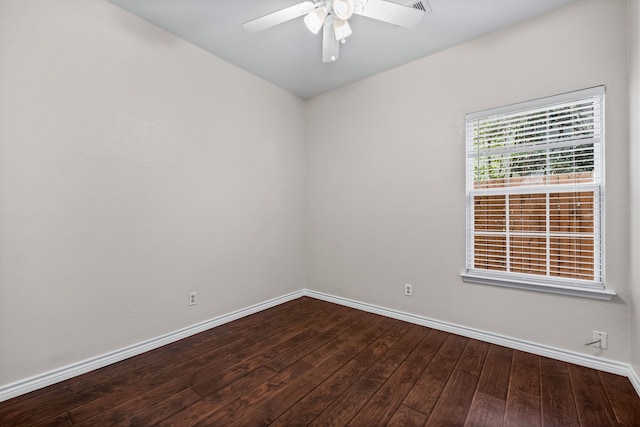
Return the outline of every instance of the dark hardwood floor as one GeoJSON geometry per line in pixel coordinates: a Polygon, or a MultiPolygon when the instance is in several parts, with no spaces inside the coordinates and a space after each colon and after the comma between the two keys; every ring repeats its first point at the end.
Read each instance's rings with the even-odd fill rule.
{"type": "Polygon", "coordinates": [[[156,425],[179,426],[333,425],[368,426],[640,426],[640,399],[627,378],[577,366],[309,298],[303,297],[155,350],[49,387],[0,403],[0,426],[139,426],[156,425]]]}

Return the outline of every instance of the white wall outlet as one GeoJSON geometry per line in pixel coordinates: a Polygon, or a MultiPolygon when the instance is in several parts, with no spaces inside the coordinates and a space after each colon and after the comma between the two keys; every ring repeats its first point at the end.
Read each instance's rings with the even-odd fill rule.
{"type": "Polygon", "coordinates": [[[189,301],[189,306],[192,306],[197,304],[197,293],[195,292],[190,292],[189,294],[189,298],[188,303],[189,301]]]}
{"type": "Polygon", "coordinates": [[[405,284],[404,287],[404,292],[405,296],[412,296],[412,285],[410,284],[405,284]]]}
{"type": "Polygon", "coordinates": [[[594,329],[593,334],[593,341],[596,341],[601,340],[593,345],[595,348],[606,349],[608,345],[607,334],[606,332],[596,331],[594,329]]]}

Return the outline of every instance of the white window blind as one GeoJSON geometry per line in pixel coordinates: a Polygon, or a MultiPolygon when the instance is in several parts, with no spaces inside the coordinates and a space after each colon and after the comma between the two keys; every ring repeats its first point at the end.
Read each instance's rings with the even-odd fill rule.
{"type": "Polygon", "coordinates": [[[604,133],[604,87],[598,87],[467,115],[466,120],[467,167],[466,174],[467,209],[467,273],[505,280],[524,281],[543,284],[604,289],[603,235],[604,133]]]}

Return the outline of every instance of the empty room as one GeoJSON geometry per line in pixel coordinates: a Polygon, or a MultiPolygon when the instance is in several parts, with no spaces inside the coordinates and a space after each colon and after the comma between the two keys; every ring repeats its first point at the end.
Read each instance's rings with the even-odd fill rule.
{"type": "Polygon", "coordinates": [[[0,0],[0,426],[220,425],[455,426],[640,426],[640,0],[0,0]]]}

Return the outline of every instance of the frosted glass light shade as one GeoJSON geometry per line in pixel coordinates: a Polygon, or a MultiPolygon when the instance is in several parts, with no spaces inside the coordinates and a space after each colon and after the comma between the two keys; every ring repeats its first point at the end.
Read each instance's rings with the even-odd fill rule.
{"type": "Polygon", "coordinates": [[[348,22],[344,20],[338,19],[334,19],[334,31],[336,40],[343,40],[352,34],[352,31],[348,22]]]}
{"type": "Polygon", "coordinates": [[[312,33],[317,34],[323,26],[325,19],[327,15],[327,11],[324,7],[320,6],[309,13],[305,16],[304,21],[307,27],[312,33]]]}
{"type": "Polygon", "coordinates": [[[338,18],[342,20],[347,20],[353,15],[354,5],[353,0],[333,0],[332,7],[334,15],[338,18]]]}

